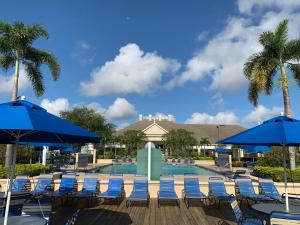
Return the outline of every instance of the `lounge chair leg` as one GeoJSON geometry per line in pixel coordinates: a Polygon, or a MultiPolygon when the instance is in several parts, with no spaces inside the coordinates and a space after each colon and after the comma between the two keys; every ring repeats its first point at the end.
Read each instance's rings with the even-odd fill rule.
{"type": "Polygon", "coordinates": [[[177,202],[179,209],[180,207],[180,200],[178,198],[177,202]]]}
{"type": "Polygon", "coordinates": [[[158,208],[160,208],[160,200],[158,198],[158,208]]]}

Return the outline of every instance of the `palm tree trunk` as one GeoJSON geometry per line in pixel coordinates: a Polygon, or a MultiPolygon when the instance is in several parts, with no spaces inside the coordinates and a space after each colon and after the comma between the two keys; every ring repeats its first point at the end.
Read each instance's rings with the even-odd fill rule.
{"type": "MultiPolygon", "coordinates": [[[[286,71],[283,65],[280,65],[282,79],[283,85],[282,83],[282,88],[284,104],[284,115],[288,117],[292,117],[292,113],[290,99],[288,85],[288,79],[286,73],[286,71]]],[[[288,148],[289,152],[290,164],[290,168],[291,170],[295,170],[296,166],[296,160],[295,147],[290,147],[288,148]]]]}
{"type": "MultiPolygon", "coordinates": [[[[17,58],[16,56],[15,69],[15,73],[13,86],[12,95],[12,101],[18,100],[17,99],[18,93],[18,89],[19,71],[19,57],[17,52],[16,54],[17,58]]],[[[13,145],[9,144],[8,144],[6,148],[5,166],[10,166],[8,165],[12,164],[13,156],[13,152],[14,150],[13,145]]]]}
{"type": "Polygon", "coordinates": [[[292,117],[291,105],[290,100],[289,91],[287,87],[283,87],[285,88],[282,88],[284,103],[284,115],[288,117],[292,117]]]}

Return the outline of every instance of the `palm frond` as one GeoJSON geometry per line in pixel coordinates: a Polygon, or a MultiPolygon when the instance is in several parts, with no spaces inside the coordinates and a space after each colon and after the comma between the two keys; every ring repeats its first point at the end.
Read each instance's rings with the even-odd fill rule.
{"type": "Polygon", "coordinates": [[[1,21],[0,22],[0,34],[4,34],[9,32],[11,28],[11,25],[8,23],[1,21]]]}
{"type": "Polygon", "coordinates": [[[31,82],[33,86],[33,88],[37,97],[41,96],[44,92],[45,88],[43,82],[43,76],[40,70],[40,67],[31,63],[25,62],[24,65],[26,73],[31,82]]]}
{"type": "Polygon", "coordinates": [[[253,103],[254,106],[257,106],[258,105],[259,95],[259,89],[257,83],[253,82],[250,82],[248,89],[248,98],[251,103],[253,103]]]}
{"type": "Polygon", "coordinates": [[[288,20],[286,19],[282,21],[277,25],[277,26],[275,30],[274,35],[275,40],[283,44],[284,45],[288,39],[288,20]]]}
{"type": "Polygon", "coordinates": [[[300,39],[295,39],[297,40],[292,40],[286,43],[283,55],[283,61],[284,63],[291,60],[300,60],[300,39]]]}
{"type": "Polygon", "coordinates": [[[15,65],[15,58],[11,56],[0,56],[0,66],[2,69],[7,70],[15,65]]]}
{"type": "Polygon", "coordinates": [[[12,44],[9,40],[9,38],[5,37],[1,36],[3,37],[0,36],[0,53],[5,54],[3,55],[11,54],[12,52],[12,44]]]}
{"type": "Polygon", "coordinates": [[[254,67],[256,62],[260,56],[259,54],[254,54],[249,57],[244,65],[243,70],[244,74],[249,81],[251,79],[252,71],[254,67]]]}
{"type": "Polygon", "coordinates": [[[60,72],[60,66],[55,56],[52,54],[48,52],[43,50],[39,50],[34,48],[28,48],[24,54],[24,59],[32,61],[35,65],[39,66],[43,63],[47,65],[51,73],[53,80],[57,80],[59,76],[60,72]]]}
{"type": "Polygon", "coordinates": [[[265,31],[267,32],[263,32],[259,37],[259,42],[262,46],[266,47],[270,45],[270,43],[273,43],[274,41],[274,33],[270,31],[265,31]]]}
{"type": "Polygon", "coordinates": [[[39,37],[43,37],[47,39],[48,39],[49,35],[47,31],[40,25],[36,24],[33,25],[32,25],[27,28],[28,30],[28,38],[29,36],[32,41],[33,41],[39,38],[39,37]]]}
{"type": "Polygon", "coordinates": [[[300,64],[287,63],[289,64],[287,64],[288,67],[292,72],[295,80],[300,87],[300,64]]]}

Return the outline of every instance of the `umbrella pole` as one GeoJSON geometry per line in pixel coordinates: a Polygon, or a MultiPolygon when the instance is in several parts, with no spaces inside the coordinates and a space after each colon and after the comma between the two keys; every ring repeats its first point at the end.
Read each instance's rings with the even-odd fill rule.
{"type": "Polygon", "coordinates": [[[4,221],[4,225],[7,225],[8,221],[9,207],[10,206],[11,194],[13,180],[15,167],[16,162],[17,146],[18,140],[14,146],[13,144],[13,161],[11,165],[10,164],[9,173],[9,183],[7,195],[6,202],[5,214],[4,221]]]}
{"type": "Polygon", "coordinates": [[[284,145],[283,147],[283,151],[284,167],[284,174],[285,190],[285,200],[286,208],[286,212],[289,212],[289,205],[288,196],[287,181],[287,171],[286,166],[287,168],[286,163],[286,150],[284,145]]]}

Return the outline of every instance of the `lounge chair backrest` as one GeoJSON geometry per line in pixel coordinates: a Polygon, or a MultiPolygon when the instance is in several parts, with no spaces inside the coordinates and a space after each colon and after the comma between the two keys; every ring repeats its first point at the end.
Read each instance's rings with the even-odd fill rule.
{"type": "Polygon", "coordinates": [[[209,191],[214,195],[227,194],[226,188],[223,180],[221,177],[210,177],[209,180],[209,191]]]}
{"type": "Polygon", "coordinates": [[[273,225],[280,225],[284,224],[293,225],[299,225],[300,223],[300,213],[294,213],[276,212],[272,212],[270,218],[270,224],[273,225]]]}
{"type": "Polygon", "coordinates": [[[264,194],[271,195],[275,195],[279,197],[281,197],[281,196],[278,191],[274,183],[271,179],[260,179],[259,181],[259,185],[260,191],[264,194]]]}
{"type": "Polygon", "coordinates": [[[98,180],[95,178],[84,178],[83,188],[81,188],[85,191],[97,191],[98,180]]]}
{"type": "Polygon", "coordinates": [[[241,221],[243,216],[242,213],[242,212],[236,199],[232,199],[230,203],[232,209],[237,222],[240,222],[241,221]]]}
{"type": "Polygon", "coordinates": [[[198,178],[184,178],[184,188],[187,193],[187,191],[190,192],[194,191],[196,192],[200,191],[199,182],[198,178]]]}
{"type": "Polygon", "coordinates": [[[53,190],[53,180],[48,178],[39,178],[36,186],[34,192],[41,192],[53,190]]]}
{"type": "Polygon", "coordinates": [[[134,182],[133,191],[136,192],[148,192],[148,180],[146,179],[139,179],[135,178],[134,182]]]}
{"type": "Polygon", "coordinates": [[[118,192],[122,191],[123,187],[123,179],[121,178],[110,178],[109,181],[108,187],[108,191],[117,192],[118,192]]]}
{"type": "Polygon", "coordinates": [[[160,192],[173,192],[175,191],[174,182],[174,178],[171,176],[167,177],[161,177],[160,180],[160,192]]]}
{"type": "Polygon", "coordinates": [[[238,192],[243,195],[254,195],[256,194],[252,183],[250,179],[238,179],[236,182],[236,183],[238,187],[238,192]]]}
{"type": "Polygon", "coordinates": [[[31,186],[29,178],[29,176],[25,176],[21,175],[23,176],[17,176],[14,181],[12,185],[12,192],[16,192],[29,191],[31,190],[31,186]]]}
{"type": "Polygon", "coordinates": [[[75,178],[67,177],[63,177],[61,180],[61,181],[60,185],[59,190],[70,190],[74,189],[76,179],[75,178]]]}

